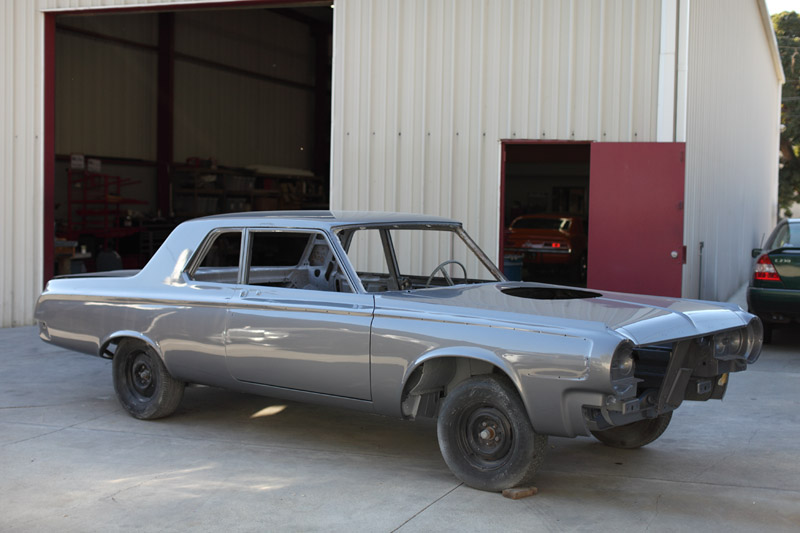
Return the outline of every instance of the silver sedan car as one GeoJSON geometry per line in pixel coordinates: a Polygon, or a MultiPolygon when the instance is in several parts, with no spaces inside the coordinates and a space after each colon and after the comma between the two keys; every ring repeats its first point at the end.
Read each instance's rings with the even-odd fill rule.
{"type": "Polygon", "coordinates": [[[311,211],[231,214],[201,218],[180,224],[142,270],[65,276],[50,280],[35,309],[42,340],[112,360],[113,383],[120,403],[134,418],[153,419],[172,414],[179,407],[186,384],[203,384],[290,400],[322,403],[408,419],[436,417],[441,454],[454,474],[470,486],[493,492],[529,484],[544,456],[548,435],[567,437],[592,435],[609,446],[634,449],[654,441],[666,430],[674,411],[685,400],[722,399],[731,373],[744,370],[760,356],[762,329],[760,321],[736,305],[604,292],[533,283],[509,282],[465,232],[459,222],[437,217],[405,214],[311,211]]]}

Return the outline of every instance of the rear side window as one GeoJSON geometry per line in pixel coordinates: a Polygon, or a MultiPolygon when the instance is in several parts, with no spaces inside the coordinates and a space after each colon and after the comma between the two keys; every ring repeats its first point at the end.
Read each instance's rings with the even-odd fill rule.
{"type": "Polygon", "coordinates": [[[251,266],[262,267],[296,266],[300,263],[309,241],[310,235],[305,233],[264,232],[253,234],[251,257],[251,266]]]}
{"type": "Polygon", "coordinates": [[[212,241],[194,272],[189,272],[189,276],[192,280],[225,283],[236,283],[238,278],[239,262],[241,248],[242,234],[240,230],[218,232],[212,236],[212,241]]]}
{"type": "Polygon", "coordinates": [[[787,224],[780,228],[775,236],[774,242],[769,247],[773,249],[789,246],[800,247],[800,224],[787,224]]]}

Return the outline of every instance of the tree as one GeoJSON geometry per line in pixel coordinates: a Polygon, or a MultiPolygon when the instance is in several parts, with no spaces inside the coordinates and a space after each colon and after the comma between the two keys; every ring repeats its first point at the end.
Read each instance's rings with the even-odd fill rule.
{"type": "Polygon", "coordinates": [[[795,12],[783,12],[771,16],[775,30],[786,81],[782,89],[781,120],[783,127],[780,138],[779,203],[786,216],[790,216],[789,209],[793,203],[800,202],[800,15],[795,12]]]}

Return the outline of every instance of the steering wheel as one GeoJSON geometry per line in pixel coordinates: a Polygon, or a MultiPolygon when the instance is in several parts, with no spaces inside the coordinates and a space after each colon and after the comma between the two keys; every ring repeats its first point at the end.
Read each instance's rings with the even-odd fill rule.
{"type": "Polygon", "coordinates": [[[467,283],[467,272],[465,266],[460,262],[456,260],[446,260],[439,264],[432,272],[427,281],[425,286],[426,288],[430,287],[430,284],[435,275],[439,271],[441,271],[445,279],[450,286],[456,285],[452,279],[444,269],[444,267],[450,264],[454,264],[458,265],[462,269],[464,276],[464,282],[467,283]]]}

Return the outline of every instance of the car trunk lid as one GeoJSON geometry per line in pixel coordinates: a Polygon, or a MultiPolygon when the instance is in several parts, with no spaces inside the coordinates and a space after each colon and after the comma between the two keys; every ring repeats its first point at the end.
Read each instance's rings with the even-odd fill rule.
{"type": "Polygon", "coordinates": [[[789,289],[800,289],[800,247],[782,247],[766,253],[780,278],[784,288],[789,289]]]}

